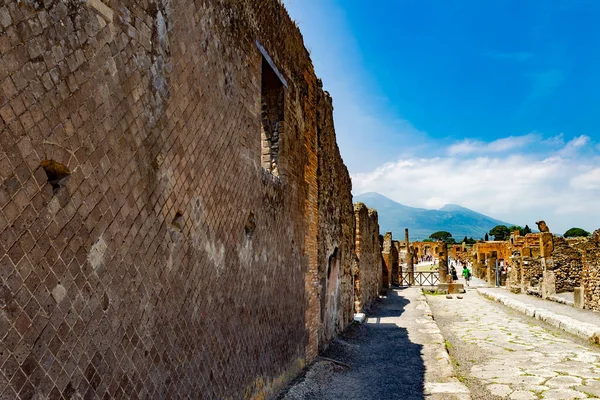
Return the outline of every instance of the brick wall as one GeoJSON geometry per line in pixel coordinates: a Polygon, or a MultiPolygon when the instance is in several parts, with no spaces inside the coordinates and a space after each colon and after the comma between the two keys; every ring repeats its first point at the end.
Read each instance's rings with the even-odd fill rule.
{"type": "Polygon", "coordinates": [[[51,397],[186,398],[201,394],[207,398],[245,398],[273,394],[317,354],[319,343],[341,329],[351,312],[351,290],[347,270],[354,239],[349,177],[335,147],[331,117],[331,101],[320,89],[300,33],[277,0],[160,0],[156,2],[0,0],[0,130],[0,277],[1,394],[5,398],[51,397]],[[334,254],[338,247],[338,301],[328,323],[321,319],[319,296],[324,260],[334,254]],[[285,87],[277,101],[263,101],[265,68],[270,68],[285,87]],[[276,140],[265,140],[265,120],[276,129],[276,140]],[[282,109],[265,114],[264,104],[282,109]],[[316,239],[325,233],[324,248],[316,239]],[[319,163],[328,162],[327,171],[319,163]]]}
{"type": "Polygon", "coordinates": [[[318,275],[320,286],[320,305],[321,315],[319,339],[322,348],[353,319],[354,288],[352,268],[355,255],[355,245],[354,234],[355,224],[352,201],[350,176],[341,158],[337,144],[333,124],[333,109],[331,97],[326,92],[320,91],[317,97],[317,128],[319,155],[318,166],[319,215],[318,246],[318,275]]]}
{"type": "Polygon", "coordinates": [[[582,263],[582,257],[580,249],[587,241],[587,239],[570,240],[557,236],[553,236],[553,249],[551,257],[548,263],[548,269],[554,270],[555,276],[556,292],[559,293],[567,291],[573,291],[575,287],[579,287],[581,283],[582,263]]]}
{"type": "Polygon", "coordinates": [[[391,232],[387,232],[383,237],[382,252],[383,263],[385,268],[384,277],[383,287],[388,289],[392,285],[399,285],[399,274],[398,251],[396,247],[394,246],[391,232]],[[385,278],[387,275],[387,279],[385,278]]]}
{"type": "Polygon", "coordinates": [[[356,289],[355,296],[355,312],[363,312],[377,298],[381,286],[382,274],[382,260],[381,249],[379,243],[379,234],[378,213],[373,209],[369,209],[362,203],[354,203],[354,211],[356,222],[356,254],[358,258],[358,268],[355,285],[356,289]]]}

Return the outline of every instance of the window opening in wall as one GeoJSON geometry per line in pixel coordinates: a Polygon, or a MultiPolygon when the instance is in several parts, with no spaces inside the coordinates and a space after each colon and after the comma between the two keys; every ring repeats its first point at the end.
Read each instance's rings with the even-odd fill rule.
{"type": "Polygon", "coordinates": [[[65,185],[67,179],[71,173],[68,168],[64,165],[53,160],[44,160],[40,163],[45,172],[47,176],[48,180],[53,189],[53,193],[56,193],[59,189],[65,185]]]}
{"type": "Polygon", "coordinates": [[[278,166],[279,160],[280,140],[284,127],[284,85],[276,71],[272,67],[263,54],[262,61],[261,102],[261,134],[262,140],[261,157],[261,161],[263,168],[269,171],[274,175],[279,176],[278,166]]]}

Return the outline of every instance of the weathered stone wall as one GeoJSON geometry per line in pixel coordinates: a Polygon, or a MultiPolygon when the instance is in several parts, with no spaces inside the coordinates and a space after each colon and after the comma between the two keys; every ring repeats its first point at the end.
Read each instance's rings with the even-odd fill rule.
{"type": "Polygon", "coordinates": [[[320,316],[319,343],[322,348],[353,319],[354,297],[352,263],[355,256],[355,223],[351,191],[351,183],[349,173],[341,158],[336,141],[333,119],[332,97],[320,90],[317,94],[317,129],[319,154],[318,163],[319,218],[318,245],[318,253],[320,296],[320,316]]]}
{"type": "Polygon", "coordinates": [[[486,242],[478,242],[474,244],[471,251],[476,254],[485,254],[487,258],[492,257],[495,252],[495,257],[499,260],[508,260],[512,254],[510,243],[509,241],[488,241],[486,242]]]}
{"type": "Polygon", "coordinates": [[[432,255],[430,256],[437,257],[438,251],[439,253],[439,248],[437,242],[412,242],[411,245],[414,251],[415,256],[419,261],[422,256],[432,255]]]}
{"type": "Polygon", "coordinates": [[[548,262],[548,269],[553,270],[555,275],[556,293],[568,291],[573,291],[575,287],[579,287],[581,283],[582,266],[582,255],[579,249],[587,241],[586,239],[574,240],[566,240],[564,237],[554,236],[553,241],[553,249],[550,260],[548,262]]]}
{"type": "Polygon", "coordinates": [[[581,243],[579,247],[582,253],[582,284],[584,292],[584,308],[593,310],[600,311],[600,230],[596,230],[591,238],[587,239],[584,243],[581,243]]]}
{"type": "Polygon", "coordinates": [[[245,398],[272,394],[318,353],[319,339],[326,340],[343,326],[351,312],[351,282],[347,271],[354,245],[353,218],[349,179],[338,153],[331,153],[334,142],[330,100],[320,89],[300,33],[278,0],[159,0],[155,2],[4,0],[0,6],[0,118],[0,208],[0,307],[0,357],[3,397],[170,398],[245,398]],[[326,296],[325,319],[321,316],[322,274],[326,259],[338,278],[334,297],[326,296]],[[318,243],[319,233],[325,235],[323,248],[318,243]]]}
{"type": "Polygon", "coordinates": [[[381,249],[379,245],[379,234],[378,213],[373,209],[369,209],[362,203],[355,203],[354,210],[356,222],[356,254],[359,261],[356,275],[355,290],[355,312],[363,312],[377,298],[381,286],[382,276],[381,270],[382,260],[381,249]]]}
{"type": "Polygon", "coordinates": [[[521,269],[522,267],[521,275],[523,284],[525,288],[531,286],[535,287],[540,285],[542,280],[543,272],[543,268],[540,257],[525,257],[527,256],[521,258],[521,269]]]}
{"type": "Polygon", "coordinates": [[[387,232],[383,237],[382,247],[381,252],[383,260],[383,264],[385,271],[383,274],[383,278],[384,282],[382,286],[385,288],[389,288],[393,285],[399,285],[399,273],[398,252],[396,247],[394,246],[391,232],[387,232]],[[387,274],[388,279],[385,278],[387,274]]]}

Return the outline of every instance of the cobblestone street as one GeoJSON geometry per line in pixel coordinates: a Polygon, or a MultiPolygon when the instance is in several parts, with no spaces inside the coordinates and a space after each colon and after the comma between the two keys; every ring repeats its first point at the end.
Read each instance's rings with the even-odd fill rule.
{"type": "Polygon", "coordinates": [[[571,399],[600,397],[600,348],[552,328],[538,321],[518,314],[469,290],[462,299],[448,299],[444,296],[427,296],[434,318],[442,332],[460,379],[468,384],[473,399],[493,399],[497,398],[518,399],[571,399]]]}
{"type": "Polygon", "coordinates": [[[323,358],[314,363],[308,370],[305,375],[280,396],[279,400],[372,399],[416,400],[426,398],[433,400],[470,400],[467,388],[458,381],[443,344],[443,339],[435,323],[431,318],[429,308],[419,288],[391,289],[387,297],[379,299],[373,306],[368,319],[364,324],[352,326],[340,337],[333,341],[323,358]],[[348,367],[336,365],[327,360],[333,359],[344,362],[348,367]]]}

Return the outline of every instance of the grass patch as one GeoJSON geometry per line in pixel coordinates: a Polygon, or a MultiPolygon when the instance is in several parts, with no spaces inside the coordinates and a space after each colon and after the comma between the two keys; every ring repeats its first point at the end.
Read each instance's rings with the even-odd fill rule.
{"type": "Polygon", "coordinates": [[[424,295],[437,296],[444,296],[447,294],[445,293],[439,293],[436,291],[422,290],[424,295]]]}
{"type": "Polygon", "coordinates": [[[454,346],[447,340],[445,340],[445,347],[448,352],[450,349],[454,349],[454,346]]]}

